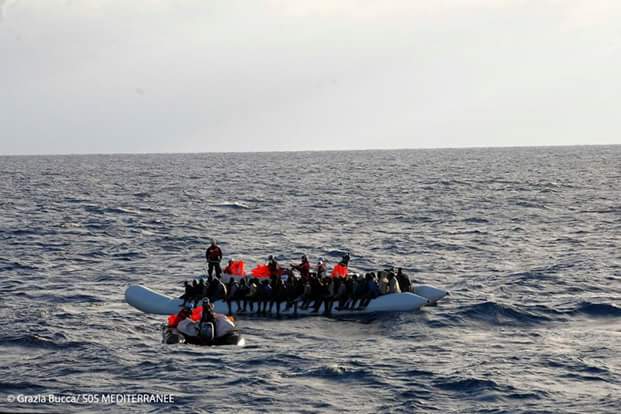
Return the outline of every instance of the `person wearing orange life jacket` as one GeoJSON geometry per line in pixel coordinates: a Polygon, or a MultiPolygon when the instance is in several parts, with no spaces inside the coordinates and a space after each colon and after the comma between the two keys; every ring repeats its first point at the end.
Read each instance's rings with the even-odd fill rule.
{"type": "Polygon", "coordinates": [[[211,240],[211,244],[206,250],[206,260],[208,264],[208,275],[211,277],[215,269],[216,277],[220,278],[222,271],[220,265],[223,255],[221,248],[217,245],[215,240],[211,240]]]}
{"type": "Polygon", "coordinates": [[[191,313],[190,309],[189,308],[184,306],[181,309],[177,314],[173,315],[171,315],[168,319],[168,327],[172,328],[176,328],[179,323],[179,322],[188,317],[191,313]]]}

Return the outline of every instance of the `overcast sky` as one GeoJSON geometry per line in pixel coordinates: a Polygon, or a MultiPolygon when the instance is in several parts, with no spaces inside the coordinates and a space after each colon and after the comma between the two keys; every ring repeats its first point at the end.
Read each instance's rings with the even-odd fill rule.
{"type": "Polygon", "coordinates": [[[0,0],[0,154],[249,151],[585,144],[621,144],[621,1],[617,0],[272,0],[109,0],[0,0]]]}

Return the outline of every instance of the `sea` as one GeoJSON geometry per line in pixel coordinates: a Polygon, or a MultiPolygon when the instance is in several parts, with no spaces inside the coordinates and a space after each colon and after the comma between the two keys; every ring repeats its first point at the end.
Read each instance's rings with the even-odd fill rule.
{"type": "Polygon", "coordinates": [[[621,413],[621,146],[578,146],[570,147],[452,149],[325,152],[29,156],[0,156],[0,411],[56,413],[106,412],[291,413],[340,412],[363,413],[621,413]],[[302,254],[334,263],[347,251],[353,256],[349,268],[361,272],[401,266],[414,282],[447,289],[451,294],[436,305],[411,313],[389,313],[340,319],[321,316],[279,319],[247,315],[238,319],[246,346],[205,347],[162,344],[160,326],[166,317],[141,313],[123,301],[126,287],[137,283],[172,296],[182,295],[182,282],[205,275],[204,250],[213,237],[222,247],[225,258],[243,259],[248,268],[274,254],[283,265],[297,261],[302,254]],[[161,400],[138,401],[138,394],[161,400]]]}

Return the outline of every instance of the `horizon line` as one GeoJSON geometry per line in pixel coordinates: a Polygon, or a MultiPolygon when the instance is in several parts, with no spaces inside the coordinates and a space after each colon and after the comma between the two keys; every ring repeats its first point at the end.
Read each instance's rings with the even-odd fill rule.
{"type": "Polygon", "coordinates": [[[502,149],[535,148],[552,148],[575,147],[594,147],[617,146],[621,145],[621,143],[617,144],[553,144],[531,145],[498,145],[494,146],[476,145],[469,146],[423,147],[381,148],[353,149],[331,149],[265,150],[233,151],[183,151],[179,152],[173,151],[149,152],[77,152],[73,153],[69,152],[47,153],[16,153],[0,154],[0,157],[24,157],[67,156],[110,155],[173,155],[204,154],[258,154],[281,153],[298,153],[321,152],[350,152],[385,151],[412,151],[421,150],[425,151],[434,150],[452,150],[475,149],[502,149]]]}

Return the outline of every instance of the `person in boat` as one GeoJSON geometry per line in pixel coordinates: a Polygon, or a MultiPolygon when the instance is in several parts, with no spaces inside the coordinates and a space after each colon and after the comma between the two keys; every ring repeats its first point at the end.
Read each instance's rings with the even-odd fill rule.
{"type": "Polygon", "coordinates": [[[203,278],[199,278],[198,284],[196,288],[196,293],[197,301],[199,301],[206,297],[207,289],[207,287],[203,278]]]}
{"type": "Polygon", "coordinates": [[[368,281],[364,278],[360,277],[359,282],[357,286],[357,291],[356,295],[360,300],[359,305],[357,309],[364,309],[369,304],[370,300],[370,291],[368,281]]]}
{"type": "Polygon", "coordinates": [[[361,301],[360,308],[364,308],[369,305],[372,299],[374,299],[382,295],[380,287],[374,273],[372,272],[366,275],[365,282],[365,290],[363,299],[361,301]]]}
{"type": "Polygon", "coordinates": [[[301,278],[297,279],[294,275],[290,275],[287,279],[285,288],[286,306],[285,311],[288,311],[293,305],[293,314],[297,316],[298,302],[301,297],[303,293],[303,279],[301,278]]]}
{"type": "Polygon", "coordinates": [[[191,312],[190,308],[186,307],[187,306],[182,306],[182,307],[178,313],[173,317],[169,319],[168,327],[171,328],[175,328],[177,327],[179,322],[189,316],[190,316],[191,312]]]}
{"type": "Polygon", "coordinates": [[[203,308],[200,320],[198,324],[198,335],[212,339],[217,337],[215,312],[211,303],[208,298],[205,298],[202,303],[202,308],[203,308]]]}
{"type": "Polygon", "coordinates": [[[361,282],[357,274],[353,274],[350,278],[347,279],[346,284],[347,294],[347,299],[346,303],[344,307],[347,309],[355,309],[358,298],[357,293],[358,295],[358,286],[361,282]]]}
{"type": "Polygon", "coordinates": [[[389,283],[388,293],[401,293],[401,291],[398,280],[395,274],[391,271],[388,275],[388,279],[389,283]]]}
{"type": "Polygon", "coordinates": [[[298,271],[302,277],[302,278],[306,278],[310,276],[310,264],[306,255],[301,256],[301,263],[296,265],[294,264],[291,265],[291,268],[298,271]]]}
{"type": "Polygon", "coordinates": [[[311,280],[315,280],[314,276],[313,278],[310,277],[305,280],[302,280],[301,283],[303,284],[303,288],[302,297],[303,301],[301,307],[301,309],[308,309],[309,306],[312,299],[312,285],[311,280]]]}
{"type": "Polygon", "coordinates": [[[239,282],[236,295],[236,299],[238,306],[237,313],[245,313],[246,299],[249,292],[249,289],[246,277],[242,277],[239,282]],[[240,306],[243,302],[244,306],[240,306]]]}
{"type": "Polygon", "coordinates": [[[206,260],[208,264],[208,275],[211,277],[215,269],[216,278],[220,278],[222,271],[220,265],[223,256],[221,248],[217,244],[215,240],[212,240],[210,246],[206,250],[206,260]]]}
{"type": "Polygon", "coordinates": [[[317,264],[317,277],[318,279],[322,279],[327,273],[327,266],[322,257],[320,257],[317,264]]]}
{"type": "MultiPolygon", "coordinates": [[[[323,277],[322,279],[317,278],[317,283],[315,286],[315,290],[314,294],[315,300],[313,307],[313,312],[316,313],[320,310],[321,304],[325,304],[327,306],[329,295],[328,287],[329,285],[329,281],[327,277],[323,277]]],[[[328,310],[325,308],[324,306],[324,310],[328,310]]]]}
{"type": "Polygon", "coordinates": [[[183,306],[184,306],[189,302],[191,301],[192,295],[192,286],[187,280],[183,282],[184,290],[184,294],[180,296],[180,299],[183,299],[183,306]]]}
{"type": "Polygon", "coordinates": [[[346,278],[348,279],[339,279],[338,285],[336,289],[335,299],[338,303],[337,310],[343,310],[345,307],[348,297],[347,298],[348,283],[350,283],[351,277],[346,278]]]}
{"type": "Polygon", "coordinates": [[[398,267],[396,277],[397,278],[400,288],[401,292],[410,292],[412,288],[411,282],[408,276],[402,272],[402,268],[398,267]]]}
{"type": "Polygon", "coordinates": [[[332,310],[336,296],[336,292],[338,288],[338,284],[341,282],[341,278],[337,278],[331,277],[333,278],[326,278],[326,290],[324,302],[324,315],[331,315],[332,310]]]}
{"type": "Polygon", "coordinates": [[[229,280],[226,291],[226,300],[228,308],[228,315],[232,315],[231,302],[235,301],[237,305],[237,312],[241,309],[240,303],[239,290],[239,284],[232,276],[229,280]]]}
{"type": "Polygon", "coordinates": [[[274,304],[276,304],[276,308],[277,316],[280,316],[280,305],[284,298],[285,287],[283,283],[282,279],[280,275],[273,275],[270,280],[271,291],[269,307],[269,312],[271,315],[273,308],[274,304]]]}
{"type": "Polygon", "coordinates": [[[387,272],[383,271],[379,271],[381,272],[378,272],[378,277],[379,281],[378,282],[380,291],[382,295],[388,293],[389,289],[389,281],[387,276],[387,272]]]}
{"type": "Polygon", "coordinates": [[[266,314],[268,305],[271,299],[272,293],[272,288],[268,280],[264,279],[258,287],[258,305],[257,314],[266,314]]]}
{"type": "Polygon", "coordinates": [[[210,283],[210,289],[213,285],[213,289],[211,289],[212,295],[208,298],[213,302],[220,300],[226,300],[227,296],[227,290],[226,286],[220,278],[214,278],[210,283]]]}
{"type": "Polygon", "coordinates": [[[248,291],[244,297],[243,308],[243,312],[247,312],[247,305],[249,305],[251,314],[253,311],[253,307],[258,298],[258,280],[255,278],[251,278],[248,283],[248,291]]]}
{"type": "Polygon", "coordinates": [[[281,276],[282,272],[282,270],[276,259],[271,254],[268,258],[268,263],[267,263],[270,276],[270,278],[276,277],[277,276],[281,276]]]}
{"type": "Polygon", "coordinates": [[[189,302],[194,302],[195,306],[200,299],[201,290],[196,279],[192,281],[192,284],[190,290],[191,291],[190,298],[189,302]]]}

